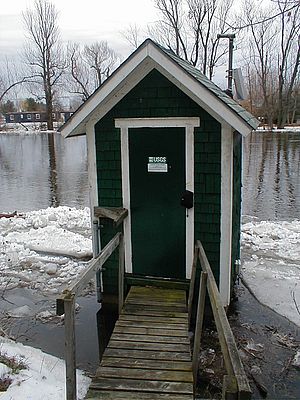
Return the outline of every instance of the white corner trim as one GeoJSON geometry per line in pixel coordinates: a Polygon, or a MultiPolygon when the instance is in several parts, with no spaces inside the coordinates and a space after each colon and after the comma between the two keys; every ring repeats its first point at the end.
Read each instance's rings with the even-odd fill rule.
{"type": "Polygon", "coordinates": [[[128,273],[132,273],[132,253],[131,230],[131,218],[130,195],[130,182],[129,159],[129,148],[128,127],[124,126],[120,130],[121,150],[121,157],[122,179],[122,187],[123,207],[128,210],[128,215],[124,222],[124,236],[125,258],[125,271],[128,273]]]}
{"type": "MultiPolygon", "coordinates": [[[[95,131],[94,125],[89,123],[87,126],[86,139],[87,147],[88,169],[88,179],[89,195],[90,209],[91,227],[93,227],[93,223],[95,219],[94,214],[94,207],[98,205],[98,190],[97,175],[96,154],[95,131]]],[[[93,236],[93,243],[96,239],[93,236]]],[[[92,233],[94,236],[94,231],[92,228],[92,233]]]]}
{"type": "MultiPolygon", "coordinates": [[[[128,130],[134,128],[169,128],[180,127],[185,128],[185,147],[186,169],[186,189],[194,192],[194,128],[200,126],[200,118],[196,117],[177,117],[171,118],[167,117],[165,118],[133,118],[115,119],[115,127],[120,128],[121,140],[121,154],[123,207],[128,209],[128,218],[125,219],[124,224],[125,250],[125,268],[126,272],[132,273],[132,254],[131,231],[130,195],[130,182],[129,159],[129,146],[128,139],[129,137],[128,130]]],[[[194,207],[188,211],[188,216],[186,219],[186,277],[188,280],[191,276],[191,269],[193,260],[194,248],[194,207]]]]}
{"type": "Polygon", "coordinates": [[[219,288],[222,301],[224,306],[228,306],[230,302],[231,280],[232,232],[232,219],[233,185],[233,132],[231,126],[223,124],[221,131],[221,229],[220,252],[220,279],[219,288]]]}

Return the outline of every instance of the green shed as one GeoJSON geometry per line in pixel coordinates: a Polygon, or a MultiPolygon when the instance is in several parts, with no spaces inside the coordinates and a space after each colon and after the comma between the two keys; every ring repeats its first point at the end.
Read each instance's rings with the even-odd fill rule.
{"type": "MultiPolygon", "coordinates": [[[[94,225],[93,238],[95,253],[100,239],[102,248],[113,236],[116,228],[110,220],[98,219],[97,208],[101,207],[108,210],[122,208],[128,210],[128,215],[124,221],[125,255],[125,269],[128,277],[159,277],[184,281],[190,278],[195,240],[201,240],[218,283],[224,306],[229,304],[236,261],[239,256],[241,194],[241,174],[242,138],[258,126],[258,121],[193,66],[151,40],[147,39],[96,91],[77,111],[61,129],[62,136],[67,137],[86,134],[87,140],[91,219],[94,225]]],[[[117,290],[117,262],[113,258],[107,263],[104,278],[104,291],[112,293],[117,290]]]]}

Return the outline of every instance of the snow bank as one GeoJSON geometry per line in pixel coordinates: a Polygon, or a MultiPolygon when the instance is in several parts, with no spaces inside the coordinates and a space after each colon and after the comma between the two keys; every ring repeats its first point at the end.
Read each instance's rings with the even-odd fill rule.
{"type": "MultiPolygon", "coordinates": [[[[292,132],[300,132],[300,126],[298,125],[289,125],[291,126],[286,126],[283,128],[278,128],[274,127],[272,130],[273,133],[280,133],[287,132],[285,133],[292,132]]],[[[269,128],[267,127],[263,127],[261,126],[256,129],[256,132],[262,133],[266,132],[270,132],[269,128]]]]}
{"type": "Polygon", "coordinates": [[[48,293],[56,294],[62,286],[67,284],[84,269],[85,263],[80,259],[92,257],[92,250],[89,208],[78,209],[65,207],[51,208],[29,212],[18,217],[0,218],[0,284],[2,288],[11,289],[17,287],[26,287],[39,290],[48,293]]]}
{"type": "Polygon", "coordinates": [[[245,282],[261,302],[300,326],[300,316],[296,306],[300,307],[300,221],[294,221],[290,222],[280,221],[272,222],[268,221],[252,222],[245,223],[242,227],[242,248],[243,260],[242,271],[245,282]]]}
{"type": "MultiPolygon", "coordinates": [[[[65,399],[65,361],[45,353],[38,349],[23,345],[2,337],[0,337],[0,348],[1,354],[5,354],[9,357],[14,357],[24,362],[28,368],[20,370],[19,374],[13,374],[10,368],[3,366],[0,369],[2,376],[7,376],[12,379],[12,383],[6,392],[0,393],[1,400],[10,400],[14,399],[31,400],[58,400],[65,399]]],[[[77,370],[77,394],[79,400],[84,398],[91,380],[91,379],[85,376],[82,371],[77,370]]]]}
{"type": "Polygon", "coordinates": [[[44,133],[52,133],[56,131],[58,127],[62,125],[61,123],[54,122],[54,130],[47,130],[47,124],[45,123],[36,122],[28,123],[27,122],[22,124],[20,123],[4,123],[1,127],[0,134],[17,134],[23,136],[30,135],[34,135],[44,133]]]}

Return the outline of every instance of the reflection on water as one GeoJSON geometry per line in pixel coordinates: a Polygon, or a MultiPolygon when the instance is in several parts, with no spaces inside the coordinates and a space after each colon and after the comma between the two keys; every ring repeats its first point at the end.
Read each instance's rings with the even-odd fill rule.
{"type": "Polygon", "coordinates": [[[17,210],[18,212],[34,210],[51,206],[67,205],[72,206],[88,206],[87,156],[86,151],[85,137],[79,137],[67,139],[62,138],[59,133],[51,134],[44,133],[25,136],[16,134],[6,134],[0,133],[0,183],[1,187],[0,206],[0,213],[17,210]]]}
{"type": "Polygon", "coordinates": [[[254,133],[248,136],[244,141],[243,201],[243,214],[255,216],[260,220],[285,220],[300,219],[300,176],[299,172],[300,166],[300,133],[273,133],[269,132],[267,133],[254,133]]]}

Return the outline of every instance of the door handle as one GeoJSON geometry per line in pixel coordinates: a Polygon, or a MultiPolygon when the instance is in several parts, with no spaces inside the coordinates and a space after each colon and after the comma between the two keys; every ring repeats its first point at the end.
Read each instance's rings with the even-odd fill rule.
{"type": "Polygon", "coordinates": [[[188,190],[187,190],[182,194],[180,204],[187,209],[189,209],[193,207],[194,203],[194,193],[188,190]]]}

